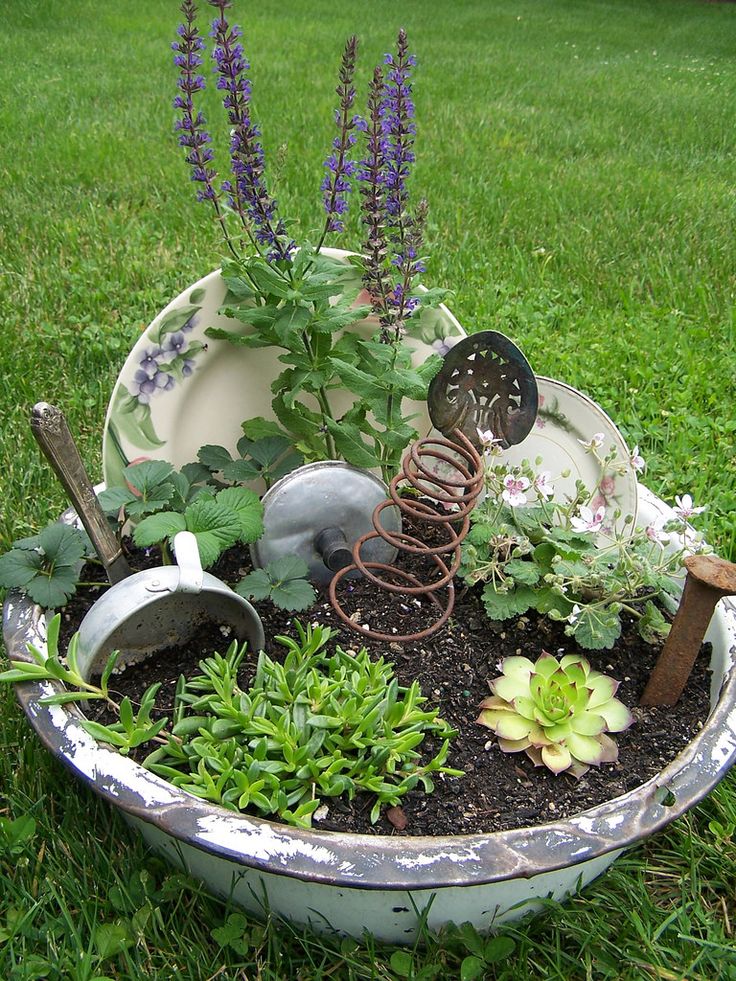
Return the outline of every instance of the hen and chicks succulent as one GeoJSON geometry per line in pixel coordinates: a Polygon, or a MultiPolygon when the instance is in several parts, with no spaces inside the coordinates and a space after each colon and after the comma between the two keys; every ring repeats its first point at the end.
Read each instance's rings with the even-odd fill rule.
{"type": "Polygon", "coordinates": [[[555,774],[567,772],[578,779],[593,765],[616,762],[619,748],[607,732],[621,732],[631,725],[633,717],[624,704],[615,697],[618,681],[592,669],[586,658],[569,654],[558,660],[545,651],[535,663],[523,656],[506,657],[499,665],[503,674],[489,683],[493,694],[482,702],[478,722],[495,732],[501,750],[510,753],[524,751],[536,766],[545,766],[555,774]]]}

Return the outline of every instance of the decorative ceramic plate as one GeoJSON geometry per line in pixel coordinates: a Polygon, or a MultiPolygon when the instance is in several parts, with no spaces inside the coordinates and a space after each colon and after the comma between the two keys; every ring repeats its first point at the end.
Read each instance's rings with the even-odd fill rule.
{"type": "Polygon", "coordinates": [[[575,495],[575,484],[578,479],[594,492],[589,505],[594,512],[602,504],[605,508],[603,532],[614,529],[613,514],[620,508],[621,514],[614,527],[619,532],[634,532],[638,503],[636,474],[630,463],[630,452],[621,434],[606,413],[590,398],[564,383],[537,375],[539,398],[538,414],[534,427],[525,440],[503,452],[499,459],[512,465],[520,464],[525,458],[539,471],[549,471],[555,488],[555,499],[562,500],[575,495]],[[585,447],[596,434],[603,434],[603,442],[596,454],[585,447]],[[613,447],[617,454],[609,466],[604,466],[598,461],[608,455],[613,447]],[[540,457],[542,461],[537,467],[535,460],[540,457]],[[627,516],[631,517],[631,523],[624,522],[627,516]]]}
{"type": "MultiPolygon", "coordinates": [[[[209,339],[204,332],[209,326],[235,330],[249,330],[241,324],[217,313],[225,301],[226,287],[217,270],[182,292],[156,317],[129,354],[113,390],[105,424],[103,444],[103,475],[108,486],[122,483],[121,472],[128,463],[144,458],[164,459],[178,468],[196,460],[198,448],[206,444],[224,445],[232,452],[242,433],[242,421],[257,416],[272,418],[270,385],[284,367],[277,359],[282,350],[275,348],[248,349],[236,347],[226,341],[209,339]]],[[[436,309],[426,308],[409,328],[406,341],[414,351],[414,364],[421,364],[433,351],[443,354],[466,333],[444,304],[436,309]]],[[[414,424],[421,433],[430,429],[425,403],[408,403],[408,414],[417,414],[414,424]]],[[[349,394],[334,397],[335,409],[342,414],[350,405],[349,394]]],[[[375,331],[377,324],[369,318],[358,327],[368,337],[375,331]]],[[[351,254],[340,250],[324,250],[332,258],[346,258],[351,254]]]]}

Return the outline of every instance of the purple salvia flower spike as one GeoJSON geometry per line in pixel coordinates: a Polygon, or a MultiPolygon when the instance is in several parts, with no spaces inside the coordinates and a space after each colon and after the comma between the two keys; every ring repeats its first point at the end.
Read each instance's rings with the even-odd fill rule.
{"type": "Polygon", "coordinates": [[[333,153],[323,162],[328,174],[321,185],[326,216],[325,226],[318,244],[318,250],[323,243],[328,232],[345,230],[342,216],[348,211],[348,201],[346,196],[351,190],[351,182],[347,179],[355,173],[355,164],[347,158],[349,149],[355,142],[355,136],[351,131],[357,127],[360,117],[352,114],[355,97],[355,89],[353,84],[357,53],[357,37],[351,36],[346,43],[341,62],[339,81],[336,92],[340,100],[340,106],[335,112],[335,119],[339,134],[333,141],[333,153]]]}
{"type": "Polygon", "coordinates": [[[223,105],[227,111],[232,130],[230,146],[231,167],[234,180],[223,182],[222,188],[229,196],[229,204],[237,214],[257,245],[265,247],[268,261],[290,259],[296,244],[288,239],[283,224],[276,216],[276,201],[269,195],[265,182],[265,161],[260,132],[251,115],[251,83],[246,74],[250,67],[239,40],[243,33],[237,25],[230,26],[224,13],[232,5],[228,0],[208,0],[209,4],[220,12],[211,25],[211,35],[216,43],[212,53],[217,77],[217,88],[223,92],[223,105]]]}
{"type": "Polygon", "coordinates": [[[386,137],[386,207],[399,239],[403,241],[403,218],[409,204],[406,183],[414,158],[414,143],[415,125],[411,121],[414,116],[414,105],[411,94],[411,71],[414,61],[408,51],[407,33],[401,28],[398,36],[396,57],[387,62],[391,67],[385,82],[381,111],[383,130],[386,137]]]}
{"type": "Polygon", "coordinates": [[[409,52],[406,31],[399,30],[396,55],[387,54],[384,59],[386,75],[377,70],[382,77],[380,94],[373,87],[369,98],[368,153],[358,177],[369,185],[363,189],[365,222],[369,229],[367,248],[369,270],[363,283],[371,293],[384,330],[384,340],[401,337],[405,331],[404,322],[421,304],[411,293],[414,277],[425,269],[421,258],[422,232],[426,216],[426,202],[421,202],[413,219],[409,214],[407,181],[414,158],[414,106],[411,93],[411,69],[417,61],[409,52]],[[398,272],[401,280],[392,284],[390,278],[398,272]],[[394,256],[388,258],[390,246],[394,256]]]}
{"type": "Polygon", "coordinates": [[[393,307],[398,331],[419,306],[419,299],[410,295],[414,277],[425,269],[421,258],[422,236],[427,211],[426,202],[421,201],[413,218],[409,213],[407,181],[410,173],[410,166],[415,160],[414,147],[415,125],[413,121],[415,111],[411,86],[411,69],[417,61],[409,52],[406,32],[401,28],[398,35],[396,56],[386,63],[391,66],[385,83],[381,111],[382,125],[386,140],[385,199],[390,240],[395,252],[393,263],[402,275],[402,280],[388,297],[389,306],[393,307]]]}
{"type": "Polygon", "coordinates": [[[197,8],[193,0],[184,0],[180,7],[185,22],[177,27],[177,41],[172,42],[171,46],[175,53],[174,62],[179,71],[177,85],[179,92],[174,100],[174,107],[182,112],[174,127],[179,133],[179,144],[189,149],[185,160],[192,167],[191,179],[201,186],[196,195],[198,200],[210,202],[222,229],[225,240],[232,252],[236,254],[228,233],[220,203],[219,195],[215,188],[216,170],[209,165],[213,158],[210,135],[206,130],[205,116],[194,108],[193,95],[205,87],[204,77],[197,71],[203,62],[199,52],[206,47],[196,25],[197,8]]]}
{"type": "Polygon", "coordinates": [[[390,341],[389,329],[393,324],[393,314],[388,305],[388,296],[391,291],[391,285],[385,267],[387,248],[385,233],[385,197],[384,180],[385,161],[381,114],[384,79],[381,66],[375,68],[369,91],[367,104],[368,116],[366,123],[366,157],[360,161],[357,177],[361,183],[360,192],[362,199],[362,221],[366,229],[365,246],[366,260],[363,284],[370,295],[374,310],[379,317],[383,332],[383,340],[390,341]]]}
{"type": "Polygon", "coordinates": [[[179,92],[174,101],[174,106],[182,112],[174,127],[180,133],[178,143],[189,150],[185,159],[192,168],[191,179],[202,186],[197,194],[198,199],[216,201],[217,196],[214,188],[215,170],[208,166],[213,156],[209,148],[210,137],[205,128],[206,122],[201,112],[195,112],[193,95],[205,87],[204,77],[197,71],[203,62],[199,52],[205,47],[196,25],[196,6],[192,0],[184,0],[180,8],[186,22],[176,29],[179,40],[172,43],[172,48],[176,53],[173,60],[180,72],[177,84],[179,92]]]}

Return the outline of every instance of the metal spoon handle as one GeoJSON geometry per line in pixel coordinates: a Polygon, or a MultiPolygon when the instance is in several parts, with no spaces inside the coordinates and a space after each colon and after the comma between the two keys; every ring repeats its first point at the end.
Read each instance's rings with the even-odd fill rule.
{"type": "Polygon", "coordinates": [[[30,422],[32,431],[40,447],[66,491],[90,538],[112,584],[127,578],[131,572],[120,545],[100,506],[64,416],[58,407],[40,401],[32,409],[30,422]]]}

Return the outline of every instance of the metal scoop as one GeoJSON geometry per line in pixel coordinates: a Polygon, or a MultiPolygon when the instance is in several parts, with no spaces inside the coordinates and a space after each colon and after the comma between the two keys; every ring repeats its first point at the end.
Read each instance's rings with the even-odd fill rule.
{"type": "Polygon", "coordinates": [[[86,678],[101,673],[111,651],[120,650],[119,667],[128,666],[166,648],[185,644],[208,622],[222,628],[224,644],[234,637],[240,642],[247,641],[251,650],[258,651],[264,647],[264,633],[260,618],[251,604],[218,579],[202,570],[196,539],[190,532],[181,532],[175,538],[173,546],[178,566],[163,566],[133,574],[99,504],[63,414],[57,407],[41,402],[32,407],[31,422],[33,434],[67,492],[104,566],[112,587],[96,601],[81,623],[79,633],[79,669],[86,678]]]}

